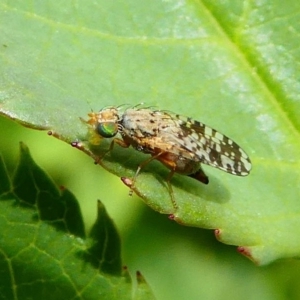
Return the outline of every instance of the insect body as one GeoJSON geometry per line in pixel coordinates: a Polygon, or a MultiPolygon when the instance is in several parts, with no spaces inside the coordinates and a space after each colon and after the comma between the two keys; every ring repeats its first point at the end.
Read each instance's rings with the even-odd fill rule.
{"type": "Polygon", "coordinates": [[[128,108],[122,113],[115,107],[104,109],[97,113],[90,113],[88,122],[99,136],[103,138],[114,138],[109,150],[111,150],[115,142],[123,147],[127,147],[131,146],[137,150],[152,155],[147,160],[140,164],[132,181],[132,188],[139,172],[146,164],[155,159],[161,162],[171,171],[168,177],[167,181],[171,194],[172,202],[176,206],[170,181],[174,173],[178,173],[190,176],[206,184],[208,183],[208,178],[200,167],[202,163],[218,168],[233,175],[244,176],[248,175],[251,169],[251,163],[249,158],[245,152],[233,141],[219,132],[209,127],[202,123],[189,118],[163,111],[146,108],[128,108]],[[119,133],[123,139],[114,137],[119,133]]]}

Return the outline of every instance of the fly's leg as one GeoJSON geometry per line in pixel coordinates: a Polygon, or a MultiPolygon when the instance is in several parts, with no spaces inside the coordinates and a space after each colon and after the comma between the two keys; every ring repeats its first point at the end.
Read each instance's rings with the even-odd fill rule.
{"type": "Polygon", "coordinates": [[[178,206],[175,200],[174,194],[171,182],[171,180],[175,172],[175,170],[171,170],[171,171],[168,176],[167,179],[167,183],[169,190],[171,198],[171,199],[174,209],[177,209],[178,207],[178,206]]]}
{"type": "Polygon", "coordinates": [[[138,167],[134,176],[131,181],[131,189],[129,193],[131,195],[132,195],[135,184],[137,177],[142,169],[149,163],[154,160],[158,157],[164,153],[165,152],[161,152],[157,154],[152,156],[146,160],[141,163],[138,167]]]}
{"type": "MultiPolygon", "coordinates": [[[[130,145],[130,143],[128,143],[120,139],[116,138],[114,138],[111,142],[109,147],[108,150],[105,151],[103,155],[99,156],[97,155],[83,143],[79,141],[77,141],[71,142],[71,146],[78,149],[82,151],[94,159],[94,163],[97,164],[101,163],[100,162],[105,156],[108,153],[113,150],[114,146],[115,142],[116,143],[122,147],[124,148],[128,148],[130,145]]],[[[99,143],[95,143],[96,146],[99,143]]],[[[53,133],[51,132],[50,132],[49,135],[53,133]]]]}
{"type": "MultiPolygon", "coordinates": [[[[125,184],[128,185],[129,182],[130,184],[130,190],[129,195],[131,196],[133,192],[135,185],[136,180],[140,172],[147,164],[156,159],[162,155],[166,153],[164,152],[160,152],[157,154],[152,156],[148,159],[143,162],[139,165],[135,174],[132,180],[128,181],[127,177],[122,179],[125,184]],[[126,180],[127,178],[127,182],[126,184],[126,180]]],[[[173,206],[176,210],[178,207],[176,202],[175,199],[171,183],[171,179],[173,176],[175,172],[175,167],[169,174],[167,178],[167,183],[169,191],[171,197],[171,201],[173,205],[173,206]]]]}
{"type": "Polygon", "coordinates": [[[129,144],[128,144],[124,141],[120,139],[116,138],[112,140],[110,144],[109,149],[105,151],[105,153],[100,157],[96,157],[95,160],[95,164],[99,164],[99,163],[105,156],[106,155],[113,150],[114,146],[115,142],[116,143],[122,147],[125,148],[127,148],[131,145],[129,144]]]}

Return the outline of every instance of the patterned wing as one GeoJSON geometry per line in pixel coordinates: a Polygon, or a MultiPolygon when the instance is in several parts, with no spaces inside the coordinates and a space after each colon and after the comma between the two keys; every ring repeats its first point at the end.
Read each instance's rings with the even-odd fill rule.
{"type": "Polygon", "coordinates": [[[244,176],[248,175],[251,169],[251,163],[249,158],[245,152],[233,141],[219,132],[209,127],[204,124],[189,118],[163,111],[142,108],[140,109],[127,109],[122,117],[122,134],[129,137],[145,152],[151,152],[151,149],[159,149],[163,151],[173,153],[184,158],[197,162],[204,163],[235,175],[244,176]]]}
{"type": "Polygon", "coordinates": [[[232,140],[226,136],[200,122],[178,115],[172,115],[172,117],[181,129],[173,138],[176,138],[177,142],[182,147],[195,154],[195,160],[220,169],[234,175],[243,176],[248,175],[251,169],[251,161],[243,149],[232,140]]]}

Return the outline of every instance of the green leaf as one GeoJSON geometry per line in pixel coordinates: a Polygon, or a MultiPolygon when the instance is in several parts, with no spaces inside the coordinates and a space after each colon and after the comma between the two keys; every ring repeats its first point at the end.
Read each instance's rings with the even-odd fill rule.
{"type": "Polygon", "coordinates": [[[88,252],[88,260],[96,267],[105,272],[113,274],[120,275],[121,268],[120,245],[120,239],[112,220],[108,216],[105,209],[103,204],[98,200],[98,216],[97,221],[93,227],[91,231],[90,235],[94,240],[93,244],[89,247],[88,252]]]}
{"type": "MultiPolygon", "coordinates": [[[[120,254],[120,239],[112,221],[107,214],[103,204],[98,200],[98,218],[88,238],[85,238],[84,226],[78,203],[72,194],[66,189],[58,190],[54,183],[33,161],[26,146],[22,143],[20,149],[21,156],[12,183],[3,188],[0,197],[0,224],[1,230],[0,241],[1,253],[0,260],[2,279],[0,284],[1,298],[6,299],[20,298],[18,299],[44,299],[99,299],[99,295],[104,299],[139,299],[138,294],[148,291],[146,299],[154,299],[146,283],[138,284],[132,297],[132,284],[128,272],[122,269],[120,254]]],[[[9,180],[2,158],[0,161],[0,173],[3,179],[9,180]]]]}
{"type": "MultiPolygon", "coordinates": [[[[192,179],[177,175],[172,180],[178,211],[172,206],[165,179],[169,172],[156,161],[144,168],[137,180],[136,191],[150,207],[162,213],[173,214],[176,221],[191,226],[216,229],[217,237],[224,243],[242,246],[239,250],[261,265],[279,258],[299,256],[300,250],[299,227],[299,158],[300,154],[299,135],[299,80],[300,75],[298,41],[300,3],[290,0],[284,5],[278,0],[246,2],[236,1],[204,1],[200,2],[159,1],[143,2],[134,0],[120,1],[77,2],[75,7],[71,1],[45,2],[41,5],[32,6],[27,2],[0,3],[1,45],[0,112],[32,128],[51,130],[53,135],[69,143],[75,141],[87,142],[88,138],[88,127],[79,118],[87,119],[87,114],[92,110],[96,111],[108,105],[135,104],[142,102],[195,118],[219,130],[232,138],[246,150],[253,162],[253,172],[246,178],[238,178],[208,167],[203,167],[210,178],[210,185],[204,186],[192,179]]],[[[132,177],[138,165],[147,157],[131,149],[117,147],[100,162],[104,167],[120,177],[132,177]]],[[[101,152],[108,148],[108,143],[103,143],[101,152]]]]}

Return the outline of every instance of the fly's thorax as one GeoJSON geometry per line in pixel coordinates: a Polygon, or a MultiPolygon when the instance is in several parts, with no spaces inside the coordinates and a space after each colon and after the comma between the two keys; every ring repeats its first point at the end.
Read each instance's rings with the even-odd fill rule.
{"type": "Polygon", "coordinates": [[[124,133],[131,136],[135,136],[139,138],[155,137],[158,136],[163,129],[168,126],[169,119],[166,119],[166,115],[160,111],[156,111],[149,109],[127,109],[124,113],[122,117],[121,123],[123,127],[124,133]]]}
{"type": "MultiPolygon", "coordinates": [[[[145,153],[157,153],[161,152],[172,153],[175,155],[174,160],[178,159],[178,157],[184,157],[190,160],[194,160],[195,154],[192,152],[187,150],[178,143],[179,136],[182,131],[177,120],[173,118],[166,112],[148,109],[127,109],[122,116],[120,123],[122,126],[122,136],[124,140],[126,139],[127,143],[131,145],[136,149],[145,153]]],[[[199,159],[195,160],[199,162],[199,159]]]]}
{"type": "Polygon", "coordinates": [[[150,154],[154,153],[154,149],[155,145],[154,145],[152,140],[147,138],[140,138],[136,136],[132,136],[126,133],[126,129],[122,128],[121,134],[122,136],[123,141],[124,139],[125,144],[130,145],[135,149],[140,152],[150,154]]]}

